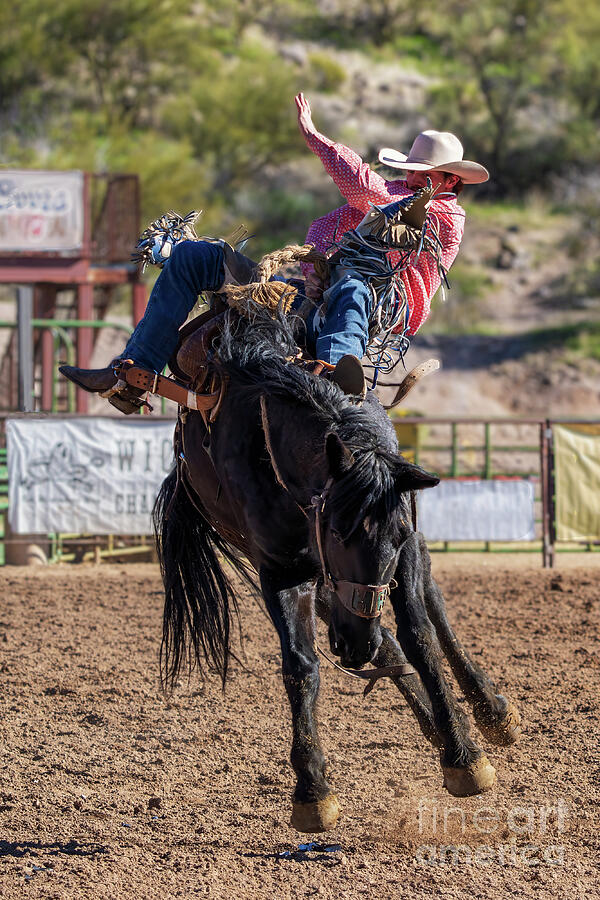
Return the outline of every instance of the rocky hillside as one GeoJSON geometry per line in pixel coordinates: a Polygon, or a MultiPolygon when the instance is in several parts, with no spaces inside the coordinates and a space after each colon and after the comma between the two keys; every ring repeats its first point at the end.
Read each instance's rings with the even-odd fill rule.
{"type": "Polygon", "coordinates": [[[449,409],[459,415],[508,415],[562,417],[596,417],[600,415],[600,355],[597,348],[600,299],[597,294],[577,293],[576,281],[570,274],[575,266],[586,267],[582,259],[573,259],[573,246],[580,226],[563,216],[550,216],[546,208],[513,211],[498,222],[482,221],[472,207],[456,271],[462,277],[469,272],[480,288],[467,295],[459,277],[449,293],[445,308],[438,297],[427,325],[413,340],[407,359],[408,367],[432,356],[441,360],[443,368],[421,384],[411,395],[412,404],[426,415],[446,414],[449,409]],[[452,333],[440,334],[440,324],[452,333]]]}
{"type": "MultiPolygon", "coordinates": [[[[589,257],[597,248],[597,237],[590,235],[585,217],[561,211],[550,195],[534,195],[521,202],[490,203],[469,188],[463,195],[468,214],[465,236],[458,261],[450,275],[451,289],[444,305],[438,295],[429,321],[413,340],[406,361],[408,369],[432,355],[440,359],[443,369],[422,382],[411,394],[411,404],[424,414],[441,415],[451,410],[457,415],[592,416],[600,413],[600,355],[596,347],[600,307],[600,293],[595,284],[587,285],[575,276],[590,269],[589,257]],[[592,331],[592,341],[581,339],[592,331]]],[[[416,70],[387,62],[365,64],[364,55],[357,51],[332,51],[331,57],[345,74],[336,94],[313,92],[312,97],[316,123],[332,138],[346,142],[368,160],[376,160],[381,145],[407,150],[415,134],[426,127],[443,127],[426,113],[426,89],[431,79],[416,70]]],[[[317,162],[309,157],[292,163],[273,180],[289,178],[324,199],[323,207],[343,201],[317,162]]],[[[319,48],[304,41],[280,45],[279,52],[302,70],[319,48]]],[[[571,198],[585,197],[586,186],[571,184],[571,198]]],[[[564,193],[564,183],[556,188],[564,193]]]]}

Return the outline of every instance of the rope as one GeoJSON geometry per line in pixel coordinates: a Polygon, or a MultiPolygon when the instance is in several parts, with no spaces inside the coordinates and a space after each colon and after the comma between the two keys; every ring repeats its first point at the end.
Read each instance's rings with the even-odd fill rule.
{"type": "Polygon", "coordinates": [[[284,313],[288,312],[297,293],[296,288],[284,282],[274,281],[272,282],[258,282],[245,285],[227,285],[221,291],[230,307],[234,308],[239,313],[251,321],[258,311],[257,307],[268,310],[274,314],[280,307],[284,313]]]}
{"type": "MultiPolygon", "coordinates": [[[[254,270],[252,283],[245,285],[226,285],[220,292],[228,304],[251,322],[260,309],[267,309],[273,316],[279,309],[287,315],[297,294],[296,287],[283,281],[269,280],[284,266],[301,261],[312,264],[319,279],[326,284],[329,280],[332,264],[354,270],[371,288],[375,300],[369,321],[369,331],[366,354],[375,370],[374,384],[380,371],[388,375],[403,357],[409,347],[408,324],[410,313],[405,287],[399,276],[425,252],[431,253],[436,263],[444,300],[444,286],[449,287],[445,270],[441,262],[441,246],[439,222],[435,214],[428,214],[421,228],[415,226],[420,216],[410,220],[409,212],[420,213],[419,204],[425,209],[426,192],[424,188],[407,206],[406,199],[395,204],[393,217],[375,205],[372,212],[377,214],[364,234],[361,224],[332,243],[328,254],[317,251],[312,244],[292,244],[263,256],[254,270]],[[387,255],[393,249],[401,251],[400,260],[396,266],[391,265],[387,255]],[[403,211],[398,220],[396,209],[403,211]]],[[[182,240],[199,240],[194,227],[199,214],[195,210],[183,217],[172,211],[153,222],[143,233],[132,257],[144,267],[149,263],[162,264],[174,246],[182,240]]]]}
{"type": "Polygon", "coordinates": [[[271,277],[284,266],[300,260],[314,265],[317,273],[323,280],[329,277],[329,267],[326,255],[315,250],[313,244],[306,245],[289,245],[264,256],[253,272],[254,281],[246,285],[227,285],[221,291],[230,307],[251,321],[258,311],[258,307],[269,310],[273,315],[280,308],[285,314],[289,311],[298,291],[293,285],[280,281],[270,281],[271,277]]]}
{"type": "Polygon", "coordinates": [[[313,264],[318,276],[324,280],[329,275],[329,268],[326,255],[316,250],[312,244],[303,245],[288,245],[263,257],[255,270],[256,281],[261,282],[267,281],[284,266],[294,262],[301,261],[313,264]]]}

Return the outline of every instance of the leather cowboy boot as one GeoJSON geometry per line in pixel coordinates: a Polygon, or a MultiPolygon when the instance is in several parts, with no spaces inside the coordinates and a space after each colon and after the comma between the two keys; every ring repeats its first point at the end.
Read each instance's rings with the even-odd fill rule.
{"type": "Polygon", "coordinates": [[[320,359],[304,363],[305,369],[315,375],[319,375],[337,384],[346,395],[359,397],[362,401],[366,396],[366,381],[360,360],[355,355],[347,354],[342,357],[335,366],[320,359]]]}
{"type": "Polygon", "coordinates": [[[366,381],[361,361],[355,355],[347,354],[340,359],[329,376],[330,380],[337,384],[345,394],[360,397],[363,401],[366,396],[366,381]]]}
{"type": "Polygon", "coordinates": [[[240,252],[235,250],[230,244],[223,240],[219,242],[222,247],[224,256],[225,278],[223,284],[219,290],[229,284],[245,285],[250,283],[256,279],[254,275],[257,263],[240,252]]]}
{"type": "MultiPolygon", "coordinates": [[[[101,393],[102,397],[108,400],[109,403],[124,414],[128,415],[139,411],[141,407],[145,406],[152,410],[152,408],[146,400],[141,399],[146,392],[145,388],[140,388],[132,385],[119,377],[114,386],[101,393]]],[[[132,360],[127,360],[128,363],[132,363],[132,360]]]]}
{"type": "Polygon", "coordinates": [[[85,391],[93,393],[101,393],[107,391],[117,383],[118,379],[113,367],[121,360],[115,358],[107,367],[100,369],[84,369],[73,366],[63,365],[59,367],[59,372],[85,391]]]}
{"type": "Polygon", "coordinates": [[[93,393],[99,393],[107,398],[109,403],[126,415],[136,412],[145,404],[139,399],[146,391],[121,382],[121,386],[115,369],[122,359],[114,358],[107,368],[88,370],[66,365],[59,367],[60,373],[84,390],[93,393]]]}
{"type": "MultiPolygon", "coordinates": [[[[113,367],[118,360],[114,360],[104,369],[83,369],[73,366],[63,366],[59,368],[60,373],[86,391],[94,393],[102,393],[109,390],[116,384],[118,379],[114,372],[113,367]]],[[[223,241],[222,246],[224,257],[225,277],[221,288],[227,284],[248,284],[252,279],[256,265],[254,261],[232,248],[227,242],[223,241]]],[[[170,248],[171,244],[164,244],[170,248]]],[[[161,259],[164,265],[165,259],[161,259]]]]}

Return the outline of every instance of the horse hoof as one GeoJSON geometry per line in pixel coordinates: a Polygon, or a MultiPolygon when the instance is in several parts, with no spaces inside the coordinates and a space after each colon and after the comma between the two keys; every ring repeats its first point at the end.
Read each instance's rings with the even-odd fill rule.
{"type": "Polygon", "coordinates": [[[332,830],[337,822],[340,810],[339,803],[336,795],[332,793],[323,799],[312,802],[305,802],[293,801],[291,824],[297,831],[315,833],[332,830]]]}
{"type": "Polygon", "coordinates": [[[443,786],[454,796],[461,797],[475,795],[488,791],[494,786],[496,779],[496,773],[486,756],[483,754],[466,767],[450,767],[442,766],[444,779],[443,786]]]}
{"type": "Polygon", "coordinates": [[[506,704],[504,712],[502,716],[491,720],[484,717],[476,718],[476,722],[478,729],[484,738],[489,742],[495,745],[508,746],[514,743],[518,740],[521,733],[521,717],[517,708],[509,701],[502,697],[506,704]]]}

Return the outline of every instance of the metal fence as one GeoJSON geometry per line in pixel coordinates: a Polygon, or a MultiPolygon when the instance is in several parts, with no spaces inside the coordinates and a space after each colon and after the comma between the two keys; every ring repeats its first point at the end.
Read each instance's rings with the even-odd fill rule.
{"type": "MultiPolygon", "coordinates": [[[[60,362],[76,366],[76,334],[81,329],[110,329],[122,332],[129,337],[133,327],[122,323],[100,320],[56,319],[41,319],[33,318],[29,324],[42,335],[41,348],[41,358],[38,363],[41,377],[32,379],[31,386],[33,411],[63,412],[76,413],[76,385],[59,375],[58,368],[60,362]],[[45,347],[44,338],[47,334],[51,340],[45,347]],[[45,352],[49,355],[49,359],[43,360],[45,352]]],[[[0,329],[17,329],[17,323],[8,320],[0,320],[0,329]]],[[[168,408],[165,398],[160,398],[160,411],[163,416],[168,408]]]]}
{"type": "Polygon", "coordinates": [[[506,543],[483,541],[479,543],[446,543],[430,545],[432,550],[507,552],[541,552],[544,567],[553,566],[556,551],[596,551],[600,546],[600,534],[594,539],[566,542],[556,539],[556,499],[554,444],[553,427],[557,425],[600,425],[600,419],[586,420],[565,419],[416,417],[398,415],[393,418],[401,452],[441,478],[464,479],[522,478],[531,482],[535,489],[536,540],[528,542],[506,543]]]}
{"type": "MultiPolygon", "coordinates": [[[[586,550],[592,552],[600,547],[600,539],[565,543],[557,540],[555,522],[556,510],[553,427],[557,424],[600,425],[600,420],[543,420],[537,419],[424,417],[393,415],[401,453],[441,478],[462,479],[496,479],[519,478],[527,480],[534,485],[536,535],[533,541],[506,543],[484,541],[473,543],[448,542],[430,545],[433,551],[540,552],[544,566],[552,566],[556,550],[586,550]]],[[[150,551],[151,544],[146,537],[119,543],[115,537],[100,539],[93,536],[53,535],[51,539],[51,558],[64,561],[81,558],[100,559],[104,557],[150,551]]],[[[0,527],[0,540],[5,540],[8,502],[6,449],[4,422],[9,416],[0,416],[0,516],[5,528],[0,527]]],[[[0,564],[5,557],[0,547],[0,564]]]]}
{"type": "Polygon", "coordinates": [[[481,545],[445,543],[431,546],[435,550],[469,550],[478,549],[497,552],[543,550],[546,565],[547,528],[549,503],[546,456],[545,422],[537,419],[492,419],[439,417],[429,418],[399,415],[393,418],[401,453],[441,478],[452,479],[494,479],[520,478],[532,482],[535,492],[536,541],[519,545],[485,541],[481,545]]]}

